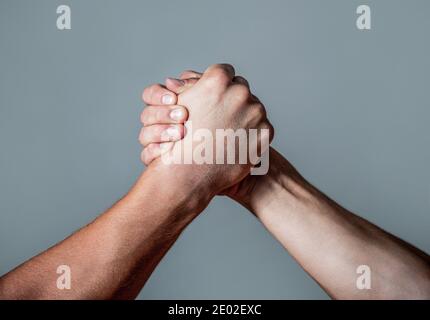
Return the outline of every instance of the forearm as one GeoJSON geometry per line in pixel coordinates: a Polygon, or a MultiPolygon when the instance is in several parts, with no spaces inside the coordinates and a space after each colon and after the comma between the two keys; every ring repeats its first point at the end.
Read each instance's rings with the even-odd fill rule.
{"type": "Polygon", "coordinates": [[[266,227],[282,244],[314,279],[334,298],[354,299],[367,298],[430,298],[430,261],[429,256],[408,244],[344,209],[318,191],[303,179],[291,165],[276,152],[271,153],[271,168],[268,176],[264,178],[264,183],[257,184],[252,193],[256,196],[250,198],[246,205],[250,208],[266,227]],[[371,271],[371,290],[360,290],[356,287],[357,269],[361,265],[368,265],[371,271]]]}
{"type": "Polygon", "coordinates": [[[204,207],[208,200],[206,196],[190,192],[179,174],[175,172],[175,182],[171,182],[172,174],[169,170],[147,170],[140,178],[128,194],[100,217],[62,242],[23,264],[0,279],[0,298],[37,299],[89,299],[134,298],[138,293],[160,260],[186,226],[204,207]],[[71,290],[59,290],[55,284],[59,275],[55,272],[60,265],[68,265],[71,270],[71,290]],[[163,181],[170,182],[163,185],[163,181]]]}

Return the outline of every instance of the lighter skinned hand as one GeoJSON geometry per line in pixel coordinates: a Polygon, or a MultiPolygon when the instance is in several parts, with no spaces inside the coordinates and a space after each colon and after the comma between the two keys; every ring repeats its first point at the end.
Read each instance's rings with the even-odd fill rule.
{"type": "MultiPolygon", "coordinates": [[[[168,141],[176,141],[183,138],[185,133],[183,125],[188,118],[188,110],[182,106],[174,105],[161,105],[159,102],[164,95],[172,95],[171,101],[177,102],[177,95],[185,92],[198,82],[203,73],[192,71],[185,71],[180,75],[179,79],[169,78],[165,81],[165,86],[157,85],[153,85],[145,89],[144,100],[148,105],[144,110],[141,116],[142,122],[145,126],[141,133],[141,141],[144,146],[142,154],[142,161],[148,166],[162,154],[169,151],[172,147],[173,143],[168,141]],[[170,136],[166,131],[170,128],[171,132],[176,129],[178,132],[170,136]],[[172,117],[172,115],[180,115],[180,117],[172,117]]],[[[220,193],[229,196],[247,206],[248,200],[252,195],[252,191],[257,188],[255,183],[263,184],[264,176],[254,176],[247,174],[244,179],[221,191],[220,193]]],[[[233,82],[239,83],[249,89],[249,85],[246,79],[239,76],[233,77],[233,82]]],[[[257,97],[251,95],[251,99],[255,101],[259,101],[257,97]]],[[[276,152],[271,149],[271,155],[276,156],[276,152]]],[[[273,129],[270,125],[271,134],[273,135],[273,129]]]]}
{"type": "MultiPolygon", "coordinates": [[[[267,119],[264,107],[258,99],[251,94],[247,81],[243,77],[235,76],[233,67],[229,65],[213,65],[202,74],[190,71],[184,72],[179,79],[166,79],[166,86],[154,85],[146,88],[143,94],[143,100],[148,106],[141,115],[141,119],[144,126],[140,135],[140,141],[144,147],[142,154],[142,161],[149,166],[159,166],[163,164],[158,157],[165,152],[174,153],[177,146],[177,140],[191,138],[185,131],[183,125],[186,120],[191,121],[194,131],[201,128],[213,131],[217,129],[269,129],[271,139],[273,135],[273,128],[267,119]],[[163,103],[163,99],[172,104],[163,103]]],[[[192,165],[192,173],[201,177],[211,184],[212,188],[218,193],[235,186],[250,173],[251,163],[245,164],[208,164],[192,165]]]]}

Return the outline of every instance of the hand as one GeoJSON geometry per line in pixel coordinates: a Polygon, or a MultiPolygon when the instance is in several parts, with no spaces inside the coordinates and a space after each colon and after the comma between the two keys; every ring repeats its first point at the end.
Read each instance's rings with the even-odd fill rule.
{"type": "MultiPolygon", "coordinates": [[[[164,86],[158,85],[154,85],[147,88],[144,93],[143,98],[148,107],[143,111],[141,119],[145,126],[141,135],[141,141],[144,146],[142,154],[142,161],[147,165],[149,165],[162,154],[169,151],[173,146],[172,141],[176,141],[183,138],[185,133],[183,125],[188,118],[187,110],[183,106],[173,105],[160,105],[163,96],[171,96],[168,101],[175,103],[178,99],[176,94],[184,93],[197,83],[203,74],[193,71],[186,71],[181,74],[179,79],[168,78],[164,86]],[[167,130],[173,133],[169,134],[167,130]]],[[[247,207],[251,206],[254,190],[261,189],[259,186],[263,185],[267,176],[254,176],[247,174],[245,178],[220,192],[240,202],[247,207]]],[[[248,81],[241,77],[234,77],[233,82],[238,83],[247,88],[248,92],[250,96],[248,81]]],[[[269,154],[277,159],[277,153],[272,149],[269,154]]],[[[260,101],[256,97],[251,95],[253,101],[260,101]]],[[[269,125],[273,137],[273,128],[269,125]]]]}
{"type": "MultiPolygon", "coordinates": [[[[194,74],[194,78],[186,80],[184,75],[182,81],[168,79],[166,84],[172,89],[182,87],[178,96],[170,99],[172,103],[177,102],[177,105],[187,106],[189,114],[188,121],[192,123],[192,129],[196,131],[203,128],[212,132],[214,138],[216,129],[230,129],[234,130],[243,129],[268,129],[271,140],[273,136],[273,129],[266,117],[265,109],[258,99],[251,94],[247,81],[241,77],[235,77],[233,67],[229,65],[215,65],[208,68],[203,75],[194,74]]],[[[167,153],[175,153],[180,147],[177,141],[183,137],[187,139],[193,139],[192,135],[184,134],[183,122],[186,118],[183,108],[170,106],[154,107],[154,104],[160,104],[160,98],[173,92],[159,85],[155,85],[144,90],[143,98],[146,103],[152,105],[143,111],[142,120],[144,127],[141,132],[140,139],[145,148],[142,154],[142,158],[145,163],[154,162],[159,165],[159,158],[154,161],[154,156],[158,156],[164,152],[157,143],[162,142],[169,143],[167,153]],[[172,120],[171,113],[181,114],[180,120],[172,120]],[[166,127],[166,123],[171,123],[175,122],[174,127],[177,131],[173,134],[172,127],[166,127]],[[181,111],[171,112],[173,108],[181,111]]],[[[249,161],[243,164],[192,164],[193,174],[204,178],[217,193],[236,184],[249,174],[252,165],[249,161]]],[[[262,132],[257,142],[261,142],[264,132],[262,132]]]]}

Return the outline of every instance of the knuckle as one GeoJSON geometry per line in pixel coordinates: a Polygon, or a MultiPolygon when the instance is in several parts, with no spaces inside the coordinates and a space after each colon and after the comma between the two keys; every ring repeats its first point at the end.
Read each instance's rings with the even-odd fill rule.
{"type": "Polygon", "coordinates": [[[148,93],[149,87],[146,87],[142,92],[141,97],[143,101],[145,101],[147,96],[148,96],[148,93]]]}
{"type": "Polygon", "coordinates": [[[269,121],[264,121],[260,127],[262,128],[260,129],[265,129],[269,131],[269,132],[273,132],[273,127],[269,121]]]}
{"type": "Polygon", "coordinates": [[[169,121],[167,114],[171,111],[171,107],[161,106],[147,106],[143,111],[141,115],[141,121],[145,127],[151,125],[165,123],[163,122],[169,121]]]}
{"type": "Polygon", "coordinates": [[[142,99],[146,102],[150,96],[150,92],[151,93],[153,89],[151,88],[155,85],[151,85],[145,88],[144,89],[142,93],[142,99]]]}
{"type": "Polygon", "coordinates": [[[222,63],[224,64],[216,64],[215,66],[218,68],[222,69],[227,73],[233,74],[233,75],[235,74],[235,70],[233,66],[230,64],[222,63]]]}
{"type": "Polygon", "coordinates": [[[253,94],[251,94],[251,96],[252,100],[258,103],[260,103],[260,99],[256,96],[253,94]]]}
{"type": "Polygon", "coordinates": [[[145,109],[141,112],[140,117],[140,121],[144,126],[146,119],[146,114],[145,110],[147,109],[145,109]]]}
{"type": "Polygon", "coordinates": [[[145,126],[149,124],[151,119],[151,107],[147,107],[142,111],[141,116],[141,123],[145,126]]]}
{"type": "Polygon", "coordinates": [[[150,157],[149,150],[146,148],[145,147],[141,153],[141,161],[146,165],[148,165],[150,162],[150,157]]]}
{"type": "Polygon", "coordinates": [[[252,118],[258,120],[256,121],[261,121],[266,118],[266,111],[264,107],[261,103],[254,103],[250,109],[251,116],[252,118]]]}
{"type": "Polygon", "coordinates": [[[206,70],[209,74],[209,78],[217,85],[226,86],[231,82],[231,79],[234,74],[234,69],[231,65],[225,64],[216,64],[211,66],[206,70]]]}
{"type": "Polygon", "coordinates": [[[230,89],[231,92],[230,93],[234,98],[234,100],[240,104],[245,104],[251,98],[251,94],[249,89],[246,85],[240,84],[234,84],[230,89]]]}
{"type": "Polygon", "coordinates": [[[249,87],[249,83],[244,77],[240,76],[235,76],[234,81],[238,83],[242,84],[248,87],[249,87]]]}
{"type": "Polygon", "coordinates": [[[139,135],[138,139],[141,144],[144,145],[145,145],[145,128],[142,128],[139,134],[139,135]]]}
{"type": "Polygon", "coordinates": [[[230,81],[229,76],[225,70],[223,69],[217,69],[212,72],[211,77],[214,83],[215,84],[219,86],[227,86],[229,82],[230,81]]]}
{"type": "Polygon", "coordinates": [[[166,110],[169,108],[159,107],[154,109],[151,115],[152,116],[153,124],[158,123],[160,123],[164,121],[164,115],[166,114],[166,110]]]}
{"type": "Polygon", "coordinates": [[[155,140],[153,129],[152,125],[151,127],[146,127],[142,128],[140,139],[141,144],[144,146],[146,146],[154,140],[155,140]]]}
{"type": "Polygon", "coordinates": [[[269,142],[271,142],[273,140],[275,132],[274,133],[274,128],[272,124],[267,120],[268,121],[264,121],[260,127],[260,129],[264,130],[268,130],[267,131],[269,138],[269,142]]]}
{"type": "Polygon", "coordinates": [[[145,150],[144,148],[140,154],[140,161],[141,161],[145,164],[146,164],[145,159],[145,150]]]}
{"type": "Polygon", "coordinates": [[[269,122],[269,127],[270,139],[269,137],[270,141],[272,141],[275,135],[275,130],[272,124],[269,122]]]}
{"type": "Polygon", "coordinates": [[[148,145],[145,149],[147,149],[147,150],[151,155],[154,154],[154,153],[157,149],[158,148],[158,144],[154,143],[152,143],[148,145]]]}
{"type": "Polygon", "coordinates": [[[263,119],[267,118],[266,117],[266,110],[262,103],[258,103],[257,102],[256,107],[258,111],[259,116],[263,119]]]}
{"type": "Polygon", "coordinates": [[[144,149],[146,151],[146,155],[151,158],[155,155],[158,145],[157,143],[151,143],[147,145],[144,149]]]}
{"type": "Polygon", "coordinates": [[[163,88],[162,87],[160,84],[154,84],[147,87],[145,88],[142,94],[142,98],[145,103],[150,104],[153,102],[153,98],[155,93],[163,88]]]}

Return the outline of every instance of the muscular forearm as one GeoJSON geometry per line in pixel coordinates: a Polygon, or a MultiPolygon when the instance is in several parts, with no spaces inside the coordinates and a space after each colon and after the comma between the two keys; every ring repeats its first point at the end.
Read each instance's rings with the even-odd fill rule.
{"type": "Polygon", "coordinates": [[[429,256],[408,244],[344,209],[328,198],[305,181],[289,163],[279,154],[272,149],[271,154],[271,169],[265,180],[255,185],[252,195],[243,204],[250,208],[266,227],[283,245],[312,277],[334,298],[356,299],[365,298],[430,298],[430,261],[429,256]],[[356,287],[357,269],[359,265],[368,265],[371,271],[371,290],[360,290],[356,287]]]}
{"type": "Polygon", "coordinates": [[[194,190],[189,184],[189,178],[177,171],[173,172],[169,169],[159,170],[155,168],[146,171],[127,195],[93,222],[80,230],[59,244],[23,264],[0,279],[0,299],[86,299],[133,298],[137,295],[157,264],[185,227],[204,207],[209,202],[208,195],[194,190]],[[59,265],[68,265],[71,270],[71,290],[59,290],[56,285],[57,275],[56,270],[59,265]],[[165,185],[162,181],[169,181],[165,185]]]}

